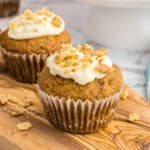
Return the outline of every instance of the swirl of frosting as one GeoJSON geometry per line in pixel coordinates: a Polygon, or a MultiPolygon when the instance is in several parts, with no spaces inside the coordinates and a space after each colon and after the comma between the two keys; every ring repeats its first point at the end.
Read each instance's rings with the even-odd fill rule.
{"type": "Polygon", "coordinates": [[[58,16],[57,16],[46,8],[45,6],[44,8],[40,10],[35,10],[37,11],[33,12],[32,11],[27,9],[22,15],[18,16],[11,21],[9,22],[8,37],[14,39],[19,40],[35,38],[37,37],[51,35],[58,35],[62,32],[63,32],[65,28],[65,24],[62,18],[58,16]]]}
{"type": "Polygon", "coordinates": [[[81,85],[84,85],[93,81],[96,79],[104,78],[108,72],[110,72],[112,69],[112,63],[110,59],[108,58],[107,54],[106,49],[102,48],[97,50],[98,51],[93,51],[93,48],[87,44],[79,45],[75,48],[68,44],[64,45],[62,45],[61,49],[50,56],[48,58],[46,64],[49,69],[50,73],[55,76],[56,75],[58,75],[64,78],[72,79],[77,83],[81,85]]]}

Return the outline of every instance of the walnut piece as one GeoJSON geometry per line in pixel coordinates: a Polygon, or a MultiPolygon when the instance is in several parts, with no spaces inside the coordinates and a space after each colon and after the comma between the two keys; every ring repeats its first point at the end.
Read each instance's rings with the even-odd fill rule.
{"type": "Polygon", "coordinates": [[[94,52],[93,49],[94,48],[89,45],[85,43],[86,44],[79,45],[78,44],[77,49],[81,52],[86,55],[93,56],[94,52]]]}
{"type": "Polygon", "coordinates": [[[111,67],[107,66],[107,65],[102,63],[102,60],[99,60],[99,62],[96,67],[97,68],[95,68],[97,72],[104,73],[104,74],[109,72],[111,69],[111,67]]]}
{"type": "Polygon", "coordinates": [[[60,18],[56,16],[52,19],[51,23],[52,25],[58,28],[62,26],[61,25],[62,23],[60,18]]]}
{"type": "Polygon", "coordinates": [[[8,100],[6,96],[1,94],[0,95],[0,105],[6,105],[8,100]]]}
{"type": "Polygon", "coordinates": [[[106,73],[111,72],[113,71],[113,67],[109,67],[104,61],[103,63],[103,56],[106,56],[107,54],[107,52],[105,48],[101,48],[99,49],[95,52],[91,46],[87,44],[78,45],[75,49],[71,44],[63,44],[60,49],[60,50],[56,52],[55,61],[55,63],[59,65],[60,67],[65,68],[65,73],[75,72],[76,71],[78,66],[80,67],[81,65],[82,69],[86,69],[88,66],[94,62],[94,60],[98,61],[98,63],[96,66],[95,70],[100,73],[106,73]],[[70,66],[70,70],[69,68],[70,66]]]}
{"type": "Polygon", "coordinates": [[[105,48],[100,48],[95,51],[95,56],[100,57],[108,55],[107,54],[107,52],[105,48]]]}
{"type": "Polygon", "coordinates": [[[133,122],[136,121],[140,120],[140,116],[139,115],[135,113],[133,113],[129,114],[129,118],[128,116],[129,121],[133,122]]]}
{"type": "Polygon", "coordinates": [[[12,102],[13,103],[18,103],[18,98],[10,94],[8,94],[7,97],[8,101],[12,102]]]}
{"type": "Polygon", "coordinates": [[[17,129],[20,131],[24,131],[29,130],[32,126],[32,124],[30,122],[26,121],[27,122],[22,122],[17,124],[17,129]]]}
{"type": "Polygon", "coordinates": [[[18,105],[14,105],[13,110],[11,113],[11,115],[16,117],[17,116],[23,115],[24,114],[24,110],[20,107],[18,105]]]}
{"type": "Polygon", "coordinates": [[[35,19],[35,15],[31,10],[27,9],[26,9],[23,14],[28,20],[34,20],[35,19]]]}
{"type": "Polygon", "coordinates": [[[12,111],[11,114],[12,116],[16,117],[24,114],[21,112],[16,111],[12,111]]]}
{"type": "Polygon", "coordinates": [[[82,68],[85,69],[86,68],[93,62],[92,57],[90,57],[86,56],[88,57],[83,57],[82,62],[82,68]]]}
{"type": "Polygon", "coordinates": [[[40,15],[44,15],[49,17],[52,16],[52,12],[46,7],[44,7],[40,10],[36,10],[36,13],[40,15]]]}

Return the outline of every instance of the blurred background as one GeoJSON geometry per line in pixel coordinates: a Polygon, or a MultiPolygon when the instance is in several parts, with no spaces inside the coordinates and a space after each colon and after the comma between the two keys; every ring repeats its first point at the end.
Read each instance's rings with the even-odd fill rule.
{"type": "MultiPolygon", "coordinates": [[[[86,42],[97,48],[102,46],[108,48],[109,55],[114,63],[118,64],[123,71],[124,79],[126,84],[127,84],[141,94],[141,95],[146,96],[147,86],[147,75],[146,77],[148,60],[150,53],[150,18],[149,20],[150,12],[150,2],[142,0],[136,1],[132,0],[128,1],[123,0],[121,1],[117,1],[105,0],[107,1],[99,0],[21,0],[20,7],[18,14],[23,12],[27,8],[33,10],[43,8],[41,7],[46,6],[57,14],[63,17],[70,32],[71,32],[73,44],[76,44],[86,42]]],[[[6,29],[9,21],[9,20],[15,16],[0,18],[0,27],[2,30],[6,29]]]]}

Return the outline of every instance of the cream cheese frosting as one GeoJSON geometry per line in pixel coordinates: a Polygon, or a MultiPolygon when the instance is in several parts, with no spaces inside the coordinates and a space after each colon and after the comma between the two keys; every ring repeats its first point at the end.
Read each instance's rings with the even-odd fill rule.
{"type": "Polygon", "coordinates": [[[100,49],[94,53],[93,48],[86,44],[80,45],[76,48],[72,47],[73,46],[66,44],[68,45],[62,45],[62,47],[60,50],[55,52],[55,53],[48,57],[46,64],[49,69],[50,73],[55,76],[56,75],[58,75],[64,78],[72,79],[77,83],[81,85],[84,85],[93,81],[96,79],[100,79],[105,77],[108,71],[109,72],[110,71],[112,67],[112,63],[108,56],[107,57],[106,50],[104,49],[100,49]]]}
{"type": "Polygon", "coordinates": [[[40,10],[35,10],[37,11],[33,12],[30,10],[26,10],[22,15],[18,16],[11,21],[9,22],[8,37],[14,39],[18,40],[29,39],[43,36],[54,35],[58,35],[62,32],[63,32],[65,28],[65,24],[63,19],[47,9],[47,8],[44,7],[44,8],[40,10]]]}

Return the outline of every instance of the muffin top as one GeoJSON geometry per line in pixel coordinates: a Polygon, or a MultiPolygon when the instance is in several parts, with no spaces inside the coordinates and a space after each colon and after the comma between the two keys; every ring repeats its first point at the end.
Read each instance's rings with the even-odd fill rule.
{"type": "Polygon", "coordinates": [[[123,80],[122,75],[120,70],[117,66],[112,64],[111,60],[108,58],[106,48],[101,48],[93,52],[93,48],[87,44],[79,45],[75,48],[68,44],[66,45],[62,45],[61,49],[48,57],[45,67],[39,76],[39,84],[40,88],[50,95],[69,98],[85,100],[88,99],[92,100],[95,99],[99,99],[113,95],[117,92],[119,92],[122,87],[123,80]]]}
{"type": "Polygon", "coordinates": [[[47,9],[49,8],[44,7],[44,8],[40,10],[36,10],[35,13],[28,9],[21,15],[16,17],[11,21],[9,22],[8,37],[12,39],[18,40],[29,39],[43,36],[52,35],[58,35],[63,32],[65,28],[65,24],[62,18],[58,16],[49,10],[47,9]]]}
{"type": "Polygon", "coordinates": [[[53,52],[58,49],[59,49],[61,44],[65,44],[70,43],[71,39],[69,34],[65,29],[65,24],[62,18],[58,16],[57,16],[46,8],[43,8],[43,9],[32,12],[31,10],[27,10],[21,15],[13,19],[9,24],[9,28],[0,34],[0,45],[8,51],[15,53],[29,54],[36,53],[36,54],[45,53],[47,54],[53,52]]]}

